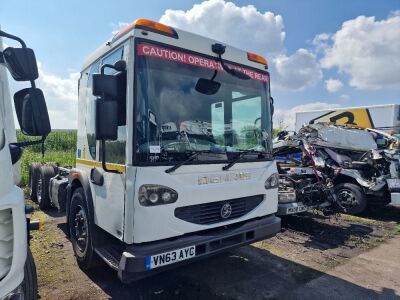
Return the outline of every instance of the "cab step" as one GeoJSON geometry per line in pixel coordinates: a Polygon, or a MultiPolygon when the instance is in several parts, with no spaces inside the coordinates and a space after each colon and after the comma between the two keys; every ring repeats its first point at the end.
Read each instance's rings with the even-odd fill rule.
{"type": "Polygon", "coordinates": [[[110,247],[98,247],[100,248],[95,248],[95,251],[106,264],[112,268],[112,269],[117,270],[119,269],[119,262],[121,258],[122,254],[120,253],[116,250],[110,247]]]}

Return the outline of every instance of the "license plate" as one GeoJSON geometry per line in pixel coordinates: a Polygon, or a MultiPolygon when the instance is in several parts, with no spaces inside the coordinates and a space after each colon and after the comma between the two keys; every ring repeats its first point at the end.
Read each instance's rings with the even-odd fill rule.
{"type": "Polygon", "coordinates": [[[292,214],[297,213],[304,212],[308,210],[308,207],[306,206],[299,206],[295,207],[291,207],[287,208],[287,209],[286,213],[288,214],[292,214]]]}
{"type": "Polygon", "coordinates": [[[195,246],[191,246],[183,248],[163,253],[146,257],[146,270],[148,270],[156,268],[175,263],[181,261],[189,259],[195,256],[196,255],[195,246]]]}

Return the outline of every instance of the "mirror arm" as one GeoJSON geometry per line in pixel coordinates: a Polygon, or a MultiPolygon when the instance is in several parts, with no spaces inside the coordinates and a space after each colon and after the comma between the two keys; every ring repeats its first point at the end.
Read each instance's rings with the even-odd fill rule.
{"type": "Polygon", "coordinates": [[[24,147],[32,145],[41,144],[39,143],[44,143],[45,139],[46,141],[47,136],[41,136],[43,137],[39,140],[33,141],[17,142],[11,143],[9,144],[12,145],[19,147],[24,147]]]}
{"type": "Polygon", "coordinates": [[[15,40],[19,42],[23,48],[26,48],[26,45],[24,41],[20,38],[16,36],[12,35],[0,30],[0,36],[5,37],[10,39],[15,40]]]}
{"type": "Polygon", "coordinates": [[[3,55],[3,53],[4,52],[0,51],[0,64],[4,64],[5,63],[3,55]]]}
{"type": "Polygon", "coordinates": [[[106,163],[106,152],[105,148],[106,146],[106,142],[103,138],[103,140],[101,140],[102,160],[102,167],[104,171],[111,173],[122,174],[122,173],[116,170],[111,170],[107,168],[106,163]]]}
{"type": "Polygon", "coordinates": [[[104,69],[107,67],[114,69],[115,69],[114,65],[109,64],[105,64],[101,66],[101,74],[105,75],[104,74],[104,69]]]}

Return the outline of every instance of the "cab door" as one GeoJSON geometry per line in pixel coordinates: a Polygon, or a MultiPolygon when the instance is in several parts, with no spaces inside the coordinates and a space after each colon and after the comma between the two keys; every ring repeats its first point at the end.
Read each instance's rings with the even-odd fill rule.
{"type": "MultiPolygon", "coordinates": [[[[97,172],[101,174],[103,178],[103,182],[96,182],[92,180],[93,194],[95,209],[95,223],[100,227],[114,236],[122,240],[123,236],[124,212],[125,191],[126,141],[126,86],[125,93],[121,93],[117,100],[119,113],[118,120],[118,139],[115,141],[106,141],[105,156],[107,169],[113,172],[107,172],[101,167],[102,155],[101,142],[97,141],[96,163],[94,167],[97,172]]],[[[101,61],[100,66],[106,64],[113,64],[119,60],[124,59],[124,45],[105,56],[101,61]]],[[[113,74],[113,70],[106,68],[105,71],[106,74],[113,74]]]]}

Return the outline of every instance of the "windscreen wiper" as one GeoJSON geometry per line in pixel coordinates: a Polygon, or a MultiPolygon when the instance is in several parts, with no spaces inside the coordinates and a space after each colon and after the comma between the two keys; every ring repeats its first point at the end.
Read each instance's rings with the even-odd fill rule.
{"type": "Polygon", "coordinates": [[[217,152],[211,151],[194,151],[196,152],[191,152],[191,155],[185,160],[175,165],[170,168],[169,168],[164,172],[169,173],[174,172],[175,170],[181,167],[181,166],[186,164],[192,161],[197,158],[201,154],[205,154],[209,153],[214,154],[218,154],[217,152]]]}
{"type": "Polygon", "coordinates": [[[250,153],[260,154],[265,156],[265,152],[261,151],[259,151],[251,149],[252,150],[248,150],[241,152],[239,156],[230,162],[226,165],[222,167],[222,170],[225,171],[229,170],[230,168],[238,162],[243,159],[244,156],[250,153]]]}

